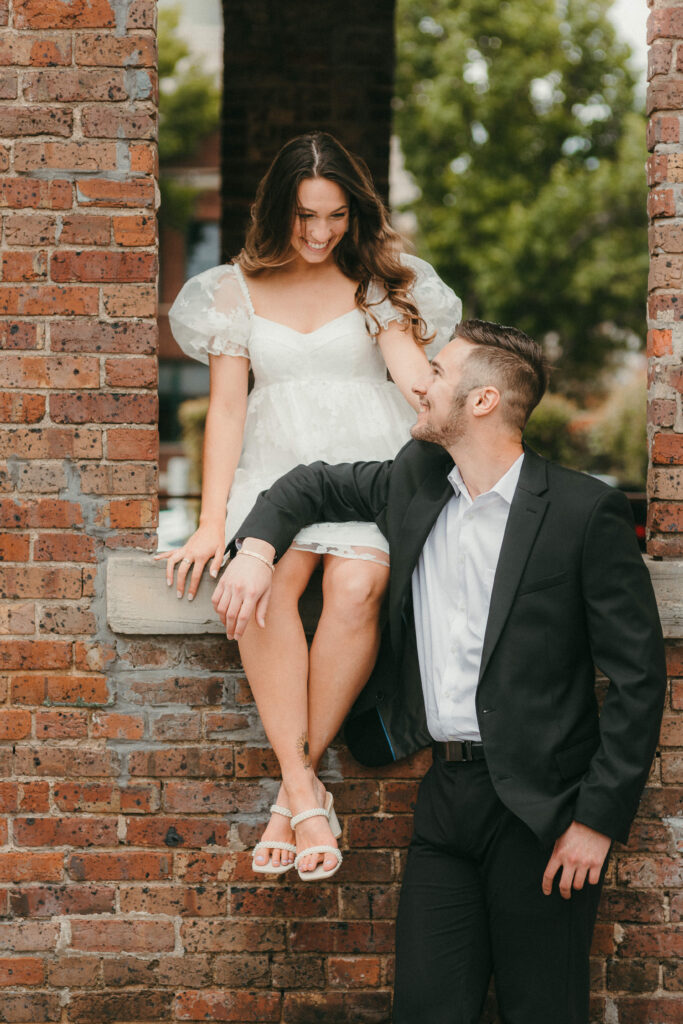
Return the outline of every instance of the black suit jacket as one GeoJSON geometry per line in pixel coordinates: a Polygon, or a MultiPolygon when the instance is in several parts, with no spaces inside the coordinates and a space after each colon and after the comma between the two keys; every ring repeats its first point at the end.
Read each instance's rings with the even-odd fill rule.
{"type": "MultiPolygon", "coordinates": [[[[493,586],[476,697],[477,716],[492,781],[501,800],[549,844],[575,819],[613,838],[625,841],[651,764],[657,740],[666,684],[663,638],[651,583],[636,541],[630,509],[623,494],[586,475],[552,464],[527,449],[510,511],[493,586]],[[595,665],[608,677],[609,685],[600,714],[595,695],[595,665]]],[[[447,475],[454,463],[439,446],[411,440],[392,462],[298,466],[261,496],[237,534],[269,540],[280,557],[303,525],[320,521],[374,520],[390,542],[391,564],[386,623],[376,668],[347,721],[346,737],[353,754],[364,764],[379,765],[409,754],[431,742],[426,723],[412,609],[411,576],[425,540],[452,491],[447,475]]]]}

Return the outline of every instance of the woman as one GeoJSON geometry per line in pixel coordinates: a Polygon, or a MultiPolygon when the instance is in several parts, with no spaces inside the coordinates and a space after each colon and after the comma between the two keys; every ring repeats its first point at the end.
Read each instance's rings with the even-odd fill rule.
{"type": "MultiPolygon", "coordinates": [[[[223,557],[226,537],[233,535],[260,492],[291,467],[318,459],[333,462],[391,458],[407,439],[414,417],[411,384],[425,371],[427,342],[445,343],[459,318],[460,302],[426,262],[399,253],[399,243],[364,165],[329,134],[312,132],[285,144],[259,186],[244,249],[233,264],[212,269],[188,281],[169,312],[173,335],[188,354],[211,364],[210,400],[205,433],[202,505],[198,530],[183,547],[165,554],[169,586],[178,565],[177,592],[181,598],[190,572],[189,599],[194,597],[205,564],[215,578],[223,557]],[[256,382],[247,401],[249,366],[256,382]]],[[[282,784],[267,827],[252,859],[255,872],[282,873],[295,865],[302,880],[330,877],[342,863],[336,840],[340,832],[330,796],[316,775],[319,761],[369,675],[378,649],[380,604],[388,579],[388,545],[374,523],[325,524],[305,528],[276,567],[266,626],[249,625],[240,643],[240,653],[265,730],[281,766],[282,784]],[[317,565],[323,564],[323,610],[309,653],[297,603],[317,565]]]]}

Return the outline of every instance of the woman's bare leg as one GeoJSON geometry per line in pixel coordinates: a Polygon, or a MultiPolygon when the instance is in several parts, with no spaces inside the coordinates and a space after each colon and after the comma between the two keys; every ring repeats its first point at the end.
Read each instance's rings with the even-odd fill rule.
{"type": "MultiPolygon", "coordinates": [[[[274,574],[273,587],[264,630],[251,621],[240,643],[241,658],[268,738],[280,764],[283,783],[278,799],[295,814],[321,804],[325,790],[315,777],[309,749],[308,706],[308,650],[303,627],[298,611],[298,602],[320,557],[313,553],[289,550],[281,560],[274,574]]],[[[301,822],[296,839],[299,849],[315,845],[336,845],[327,822],[320,817],[301,822]]],[[[262,839],[292,842],[292,837],[288,822],[281,815],[273,815],[262,839]]],[[[291,863],[292,854],[273,850],[272,865],[291,863]]],[[[311,870],[322,856],[315,855],[300,864],[302,870],[311,870]]],[[[256,854],[256,863],[267,863],[269,850],[256,854]]],[[[325,859],[325,869],[336,866],[336,859],[329,854],[325,859]]]]}
{"type": "Polygon", "coordinates": [[[369,677],[376,658],[380,640],[379,613],[389,576],[389,567],[366,559],[347,559],[327,554],[324,558],[323,589],[323,609],[311,648],[308,691],[310,755],[316,770],[323,754],[341,726],[348,711],[369,677]]]}

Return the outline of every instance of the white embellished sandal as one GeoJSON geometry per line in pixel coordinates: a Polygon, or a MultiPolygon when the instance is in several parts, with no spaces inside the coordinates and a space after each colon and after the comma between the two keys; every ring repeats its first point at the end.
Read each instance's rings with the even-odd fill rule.
{"type": "MultiPolygon", "coordinates": [[[[310,847],[303,850],[295,857],[294,865],[302,881],[309,881],[324,880],[333,876],[342,864],[342,854],[338,848],[323,844],[310,847]],[[323,863],[316,866],[312,871],[302,872],[299,868],[301,860],[312,854],[333,854],[338,862],[333,868],[325,871],[323,863]]],[[[333,835],[336,839],[341,836],[341,829],[333,806],[334,802],[332,794],[326,791],[325,807],[312,808],[294,816],[290,822],[294,831],[299,823],[316,816],[323,816],[327,818],[333,835]]]]}
{"type": "MultiPolygon", "coordinates": [[[[275,875],[282,875],[296,865],[296,861],[285,865],[281,864],[277,866],[272,865],[272,857],[269,857],[267,863],[262,865],[255,862],[256,853],[260,850],[267,850],[271,851],[276,850],[287,851],[296,854],[296,848],[294,844],[280,841],[271,841],[265,840],[257,843],[254,848],[252,856],[252,870],[256,873],[261,873],[275,875]]],[[[290,810],[275,804],[270,807],[271,814],[276,813],[281,815],[289,819],[293,818],[290,810]]]]}

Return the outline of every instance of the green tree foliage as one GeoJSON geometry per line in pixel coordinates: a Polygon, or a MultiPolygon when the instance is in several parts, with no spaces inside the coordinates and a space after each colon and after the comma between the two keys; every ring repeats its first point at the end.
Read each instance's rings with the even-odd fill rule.
{"type": "Polygon", "coordinates": [[[397,0],[398,46],[396,125],[407,165],[422,193],[411,205],[418,219],[420,251],[462,295],[466,315],[513,323],[548,343],[548,353],[557,358],[556,388],[571,380],[575,394],[585,393],[613,352],[641,332],[647,271],[644,115],[635,109],[633,75],[628,65],[629,47],[618,39],[607,15],[611,0],[397,0]]]}
{"type": "Polygon", "coordinates": [[[199,61],[191,59],[189,48],[178,32],[180,8],[161,8],[158,13],[159,118],[159,148],[162,202],[160,212],[162,222],[182,230],[191,216],[197,190],[178,182],[164,173],[164,168],[193,156],[201,141],[219,127],[221,92],[214,75],[204,72],[199,61]]]}

